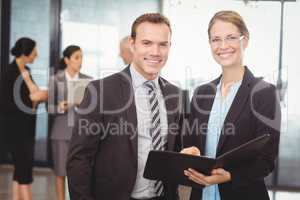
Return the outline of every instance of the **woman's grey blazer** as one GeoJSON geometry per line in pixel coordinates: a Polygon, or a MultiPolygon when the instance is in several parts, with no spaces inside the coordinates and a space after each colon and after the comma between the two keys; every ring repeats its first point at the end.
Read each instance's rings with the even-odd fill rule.
{"type": "MultiPolygon", "coordinates": [[[[63,140],[70,140],[72,133],[72,129],[74,125],[74,119],[75,111],[73,106],[67,112],[63,113],[58,113],[58,104],[60,101],[67,100],[68,93],[67,88],[67,82],[65,74],[65,71],[58,71],[55,75],[51,76],[49,80],[49,88],[48,111],[50,119],[50,139],[63,140]]],[[[91,77],[83,74],[79,72],[79,79],[91,79],[91,77]]]]}

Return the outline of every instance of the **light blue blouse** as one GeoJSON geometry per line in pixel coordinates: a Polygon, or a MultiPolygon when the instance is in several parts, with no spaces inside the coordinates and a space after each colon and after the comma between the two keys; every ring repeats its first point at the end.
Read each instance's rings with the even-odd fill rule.
{"type": "MultiPolygon", "coordinates": [[[[241,85],[241,81],[233,83],[229,89],[227,96],[224,98],[222,98],[221,93],[221,80],[217,86],[216,94],[211,111],[208,122],[208,127],[206,140],[205,153],[206,156],[214,158],[216,157],[216,152],[221,131],[223,127],[224,121],[233,101],[240,86],[241,85]]],[[[202,200],[220,200],[220,195],[218,186],[217,184],[206,187],[203,189],[202,200]]]]}

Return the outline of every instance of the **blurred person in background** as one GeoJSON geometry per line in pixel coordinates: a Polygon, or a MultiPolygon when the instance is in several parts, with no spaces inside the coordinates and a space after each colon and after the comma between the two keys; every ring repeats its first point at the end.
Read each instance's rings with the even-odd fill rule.
{"type": "Polygon", "coordinates": [[[33,63],[37,56],[36,42],[29,38],[19,38],[11,50],[11,54],[15,57],[8,67],[4,77],[4,85],[0,96],[2,104],[1,113],[2,116],[4,129],[4,136],[8,149],[11,154],[12,160],[14,166],[12,190],[12,196],[13,200],[32,200],[32,193],[31,184],[33,181],[33,177],[32,172],[34,156],[35,137],[36,117],[36,110],[38,103],[47,101],[48,95],[47,90],[41,90],[34,81],[31,76],[30,69],[27,65],[33,63]]]}
{"type": "Polygon", "coordinates": [[[49,84],[49,90],[48,111],[50,115],[51,121],[51,126],[50,133],[54,172],[56,176],[56,184],[57,200],[65,200],[65,188],[66,166],[66,162],[70,139],[72,134],[72,126],[68,121],[73,119],[70,117],[69,113],[74,111],[76,105],[72,104],[67,100],[68,96],[68,82],[83,79],[88,79],[92,78],[79,72],[82,65],[82,51],[80,47],[75,45],[69,45],[63,52],[63,56],[60,61],[59,67],[59,71],[54,75],[50,77],[49,84]]]}
{"type": "Polygon", "coordinates": [[[125,36],[127,37],[122,38],[120,42],[119,51],[120,51],[119,54],[123,61],[125,65],[129,65],[132,61],[132,53],[130,47],[130,36],[125,36]]]}

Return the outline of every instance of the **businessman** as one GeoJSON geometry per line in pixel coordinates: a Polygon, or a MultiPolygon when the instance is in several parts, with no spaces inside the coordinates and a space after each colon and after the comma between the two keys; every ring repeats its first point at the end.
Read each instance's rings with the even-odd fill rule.
{"type": "Polygon", "coordinates": [[[88,86],[83,101],[79,107],[76,124],[71,141],[68,158],[67,171],[71,200],[134,200],[138,199],[159,200],[172,200],[177,199],[177,186],[156,180],[150,180],[143,178],[143,174],[149,150],[157,150],[180,151],[181,147],[181,127],[183,106],[181,90],[158,75],[167,61],[171,42],[171,28],[168,19],[157,13],[149,13],[140,16],[134,22],[131,29],[130,47],[133,54],[133,59],[130,65],[120,72],[100,80],[94,81],[88,86]]]}
{"type": "Polygon", "coordinates": [[[131,63],[132,61],[132,53],[130,47],[130,36],[125,36],[127,37],[123,37],[120,42],[119,47],[119,55],[122,59],[125,64],[127,65],[131,63]]]}

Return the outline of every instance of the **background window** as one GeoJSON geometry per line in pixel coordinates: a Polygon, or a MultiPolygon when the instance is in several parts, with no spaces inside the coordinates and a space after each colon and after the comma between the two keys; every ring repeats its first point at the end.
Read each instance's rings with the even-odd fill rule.
{"type": "Polygon", "coordinates": [[[103,77],[118,71],[124,67],[124,65],[121,59],[118,55],[119,51],[119,40],[124,37],[130,34],[132,24],[136,17],[146,12],[158,12],[160,9],[160,1],[156,0],[118,0],[114,1],[104,0],[91,0],[87,1],[75,0],[63,0],[62,3],[61,19],[62,37],[62,50],[67,46],[71,44],[79,45],[83,50],[83,65],[81,71],[95,78],[103,77]]]}
{"type": "Polygon", "coordinates": [[[299,76],[300,72],[299,63],[299,59],[297,55],[299,51],[300,41],[299,37],[300,33],[300,27],[294,24],[300,20],[299,9],[300,11],[300,1],[292,2],[285,3],[284,16],[284,27],[283,50],[283,85],[287,85],[287,90],[283,92],[284,101],[282,103],[282,110],[284,110],[285,115],[283,115],[283,125],[284,129],[281,136],[279,164],[278,184],[281,186],[300,187],[300,175],[299,171],[300,167],[300,125],[299,121],[300,117],[299,101],[300,103],[299,84],[299,76]]]}
{"type": "Polygon", "coordinates": [[[221,72],[220,66],[213,60],[210,49],[207,30],[209,21],[215,13],[221,10],[234,10],[240,13],[248,27],[250,34],[250,38],[249,45],[246,51],[245,56],[244,64],[248,66],[256,76],[264,76],[268,81],[276,83],[278,65],[280,18],[280,2],[259,2],[253,3],[249,2],[247,5],[242,1],[231,0],[231,1],[208,0],[196,1],[190,1],[170,0],[164,1],[163,8],[164,13],[169,17],[173,27],[172,46],[170,57],[168,61],[168,66],[164,68],[164,75],[178,84],[183,88],[193,91],[194,86],[218,77],[221,72]]]}

